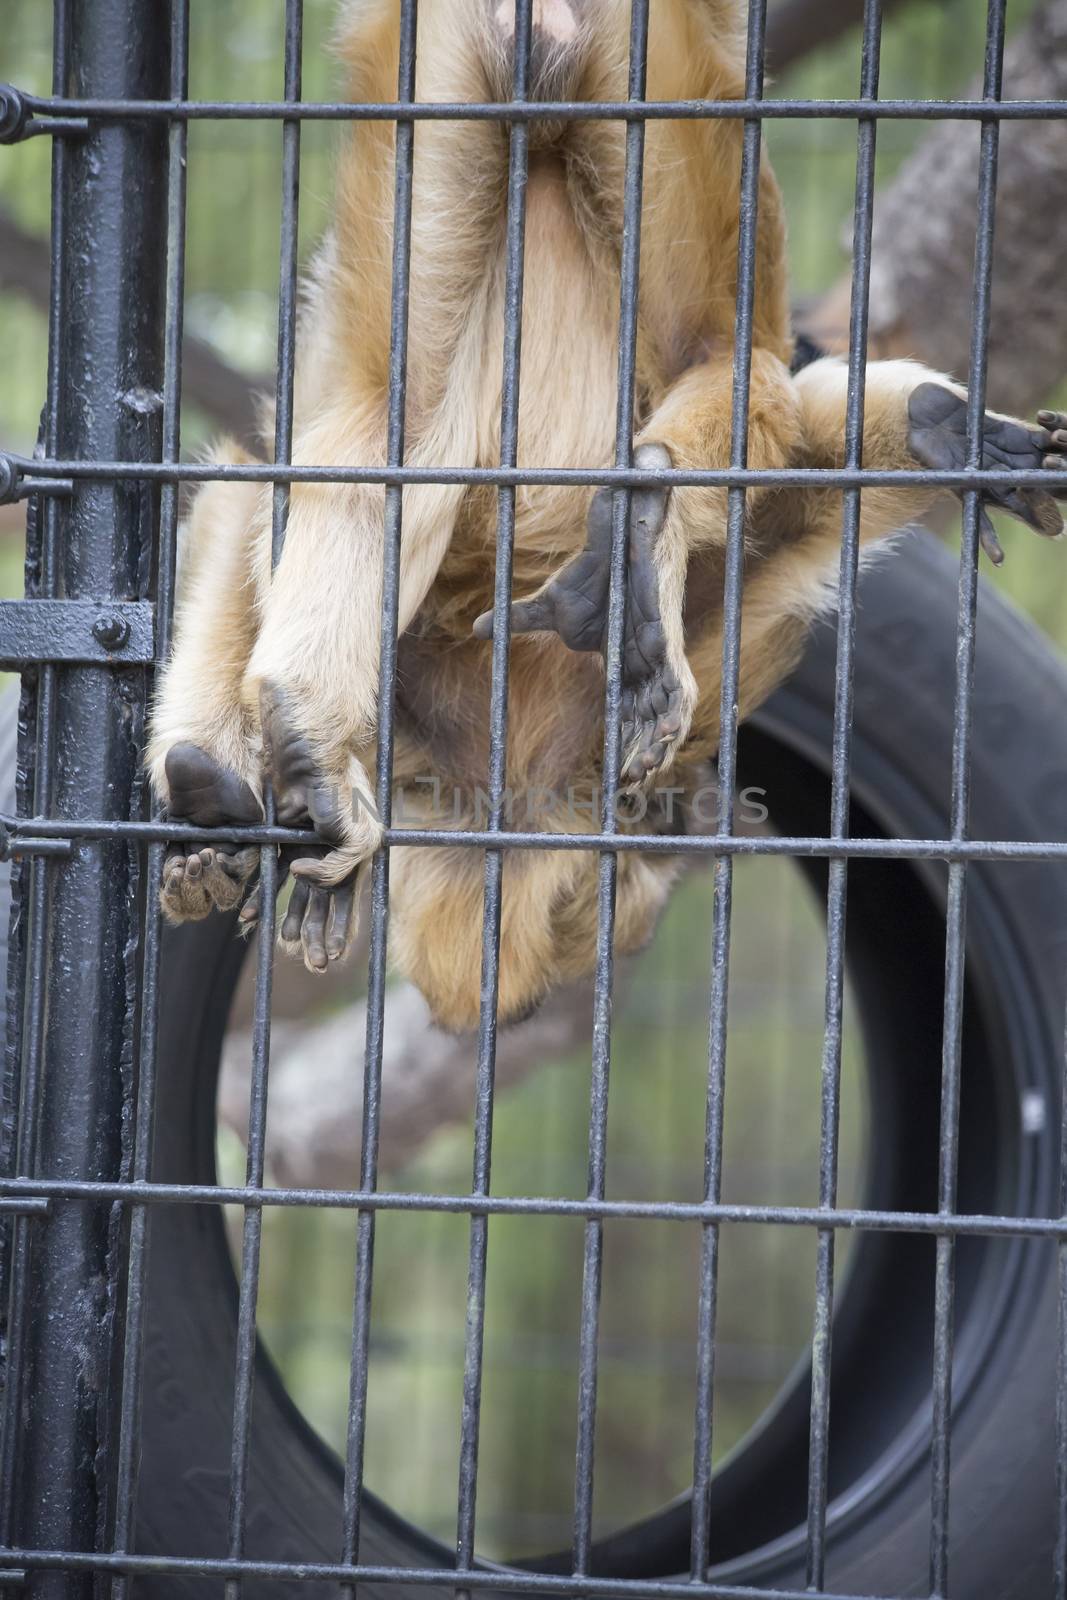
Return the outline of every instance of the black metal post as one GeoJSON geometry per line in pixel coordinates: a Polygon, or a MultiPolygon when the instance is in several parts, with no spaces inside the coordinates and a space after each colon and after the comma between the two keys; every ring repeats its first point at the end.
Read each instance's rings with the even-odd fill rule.
{"type": "MultiPolygon", "coordinates": [[[[136,119],[90,124],[87,137],[70,145],[61,178],[66,238],[59,266],[64,310],[55,362],[58,452],[82,461],[112,456],[159,461],[161,448],[165,226],[166,127],[136,119]]],[[[17,1527],[24,1543],[36,1548],[93,1551],[107,1535],[113,1471],[125,1228],[121,1207],[61,1204],[34,1234],[15,1438],[17,1527]]],[[[39,1173],[100,1180],[128,1178],[137,976],[137,900],[143,891],[137,847],[115,839],[80,845],[54,874],[43,967],[37,974],[47,1009],[34,1166],[39,1173]]],[[[59,669],[55,709],[52,817],[129,819],[139,814],[138,773],[147,685],[144,666],[79,665],[59,669]]],[[[150,592],[159,493],[151,484],[105,481],[81,484],[60,511],[58,589],[60,599],[138,599],[150,592]]],[[[138,100],[167,94],[170,8],[156,0],[72,0],[69,9],[68,93],[138,100]]],[[[33,1597],[68,1600],[93,1593],[92,1574],[40,1570],[29,1581],[33,1597]]]]}

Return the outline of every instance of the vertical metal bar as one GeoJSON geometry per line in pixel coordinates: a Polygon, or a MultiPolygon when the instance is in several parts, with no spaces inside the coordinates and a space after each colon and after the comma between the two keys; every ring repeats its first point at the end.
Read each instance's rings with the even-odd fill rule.
{"type": "MultiPolygon", "coordinates": [[[[365,1209],[358,1212],[351,1358],[343,1510],[342,1560],[352,1565],[359,1557],[364,1466],[375,1227],[375,1212],[365,1209]]],[[[387,442],[388,465],[401,466],[404,458],[414,145],[415,123],[410,119],[396,122],[395,172],[387,442]]],[[[386,974],[390,860],[387,846],[375,854],[371,871],[371,917],[366,1026],[361,1157],[361,1188],[370,1193],[377,1182],[386,974]]],[[[403,486],[389,486],[385,496],[376,789],[376,808],[385,827],[391,821],[395,694],[403,500],[403,486]]],[[[415,96],[418,0],[401,0],[398,84],[398,100],[412,104],[415,96]]]]}
{"type": "MultiPolygon", "coordinates": [[[[835,1231],[829,1227],[818,1231],[812,1361],[807,1544],[807,1583],[812,1590],[824,1587],[828,1477],[835,1231]]],[[[827,951],[821,1093],[819,1206],[832,1210],[837,1200],[841,1062],[843,1029],[847,895],[847,861],[839,857],[829,861],[827,899],[827,951]]],[[[858,125],[848,383],[845,428],[845,464],[852,469],[862,466],[877,122],[866,116],[858,125]]],[[[838,630],[835,685],[830,832],[835,840],[848,837],[856,593],[860,536],[861,490],[845,491],[838,594],[838,630]]],[[[860,95],[873,101],[878,95],[881,33],[881,0],[865,0],[860,95]]]]}
{"type": "MultiPolygon", "coordinates": [[[[471,1217],[457,1515],[457,1570],[466,1571],[473,1565],[486,1293],[488,1216],[471,1217]]],[[[500,456],[500,465],[513,468],[517,464],[528,147],[528,124],[514,121],[510,126],[500,456]]],[[[478,1056],[476,1076],[472,1194],[489,1194],[496,1048],[503,850],[486,850],[485,867],[478,1056]]],[[[508,486],[499,490],[494,601],[488,787],[488,830],[501,830],[505,794],[512,559],[515,525],[516,489],[508,486]]],[[[532,0],[515,0],[513,100],[526,100],[531,44],[532,0]]],[[[466,1597],[470,1591],[457,1590],[457,1596],[466,1597]]]]}
{"type": "MultiPolygon", "coordinates": [[[[45,976],[51,867],[46,859],[32,859],[22,869],[28,872],[29,927],[21,1022],[19,1087],[14,1174],[27,1175],[35,1171],[45,1024],[45,976]]],[[[22,1379],[27,1328],[33,1219],[17,1216],[11,1220],[6,1364],[0,1434],[0,1540],[7,1545],[14,1538],[16,1475],[21,1426],[22,1379]]],[[[62,266],[66,247],[66,140],[53,141],[52,171],[47,390],[42,432],[44,451],[53,456],[58,447],[64,366],[64,283],[62,266]]],[[[45,662],[39,672],[36,711],[36,741],[33,776],[35,813],[44,817],[52,814],[57,675],[55,666],[45,662]]],[[[57,597],[61,503],[49,495],[41,501],[43,524],[40,593],[43,598],[57,597]]],[[[53,31],[53,92],[65,92],[70,60],[70,0],[55,0],[53,31]]]]}
{"type": "MultiPolygon", "coordinates": [[[[599,1323],[603,1246],[603,1221],[590,1218],[585,1225],[578,1372],[578,1406],[573,1533],[573,1573],[588,1573],[592,1540],[599,1323]]],[[[645,127],[643,116],[627,122],[622,231],[615,466],[632,466],[645,127]]],[[[590,1199],[604,1198],[610,1063],[617,855],[605,849],[599,861],[597,942],[594,993],[587,1192],[590,1199]]],[[[606,659],[605,723],[601,830],[608,835],[616,831],[616,795],[619,781],[622,697],[622,648],[626,598],[626,562],[631,494],[627,489],[614,494],[606,659]]],[[[649,0],[631,0],[628,100],[642,102],[646,92],[649,0]]]]}
{"type": "MultiPolygon", "coordinates": [[[[936,1245],[933,1373],[930,1586],[932,1596],[945,1597],[948,1584],[950,1444],[955,1283],[955,1237],[942,1234],[936,1245]]],[[[956,1204],[965,968],[967,864],[960,862],[949,864],[946,943],[938,1209],[950,1215],[956,1204]]],[[[970,489],[965,494],[959,585],[951,794],[951,839],[960,842],[966,837],[969,817],[971,708],[974,672],[981,493],[970,489]]],[[[1000,124],[994,112],[982,122],[967,425],[967,468],[981,467],[1000,124]]],[[[992,103],[999,101],[1002,85],[1006,0],[989,0],[983,98],[992,103]]]]}
{"type": "MultiPolygon", "coordinates": [[[[1057,1367],[1055,1413],[1056,1431],[1056,1498],[1057,1518],[1054,1554],[1054,1600],[1067,1600],[1067,1238],[1061,1238],[1057,1244],[1058,1295],[1057,1304],[1057,1367]]],[[[1059,1214],[1061,1218],[1067,1215],[1067,1018],[1065,1018],[1061,1088],[1061,1116],[1059,1214]]]]}
{"type": "MultiPolygon", "coordinates": [[[[131,1209],[113,1550],[123,1554],[131,1549],[140,1447],[139,1441],[147,1251],[148,1213],[143,1205],[131,1209]]],[[[181,420],[181,370],[184,309],[188,123],[176,118],[169,127],[163,436],[162,460],[175,463],[180,456],[181,420]]],[[[147,849],[147,897],[144,915],[144,953],[140,1007],[141,1020],[132,1177],[141,1183],[149,1177],[154,1123],[161,931],[157,889],[161,879],[165,846],[157,842],[147,849]]],[[[159,669],[169,653],[173,607],[179,495],[177,484],[164,484],[161,492],[156,597],[156,664],[159,669]]],[[[188,86],[189,0],[170,0],[170,93],[175,100],[185,98],[188,86]]],[[[126,1574],[117,1574],[112,1581],[112,1600],[124,1600],[130,1584],[126,1574]]]]}
{"type": "MultiPolygon", "coordinates": [[[[236,1561],[243,1558],[247,1516],[247,1490],[255,1363],[256,1323],[262,1231],[262,1207],[253,1204],[245,1208],[236,1349],[228,1524],[228,1556],[236,1561]]],[[[283,121],[278,332],[274,462],[291,462],[294,406],[301,122],[296,115],[283,121]]],[[[259,1188],[263,1184],[271,1026],[271,1006],[278,870],[276,850],[267,846],[260,854],[261,905],[259,914],[246,1175],[247,1185],[259,1188]]],[[[303,25],[303,0],[285,0],[284,100],[296,106],[301,99],[303,25]]],[[[289,502],[288,485],[275,484],[272,501],[272,567],[277,564],[283,547],[289,502]]],[[[238,1600],[243,1584],[239,1577],[226,1580],[225,1600],[238,1600]]],[[[266,820],[274,822],[273,794],[265,793],[266,820]]]]}
{"type": "MultiPolygon", "coordinates": [[[[159,460],[164,283],[165,141],[161,126],[135,119],[94,125],[57,163],[63,221],[58,341],[50,358],[50,429],[56,451],[76,459],[159,460]]],[[[61,1206],[34,1237],[27,1289],[26,1357],[16,1449],[20,1527],[26,1545],[40,1548],[91,1550],[110,1515],[116,1439],[118,1320],[115,1288],[122,1236],[118,1213],[107,1206],[61,1206]]],[[[55,872],[44,960],[35,970],[30,1009],[44,1002],[44,1051],[34,1169],[54,1175],[114,1180],[129,1170],[125,1126],[134,1039],[128,1001],[129,962],[137,940],[137,863],[133,850],[116,841],[85,846],[55,872]]],[[[41,738],[45,758],[56,752],[49,797],[54,814],[63,818],[128,819],[137,789],[138,743],[146,690],[144,671],[77,667],[45,680],[41,738]]],[[[50,513],[46,542],[56,563],[47,587],[68,599],[134,595],[156,515],[156,495],[146,485],[80,484],[70,503],[50,513]]],[[[153,0],[72,0],[63,89],[81,97],[158,98],[167,89],[169,38],[153,0]]],[[[51,1571],[35,1578],[35,1593],[50,1600],[93,1593],[91,1575],[51,1571]]]]}
{"type": "MultiPolygon", "coordinates": [[[[758,210],[762,125],[757,117],[744,122],[740,181],[737,283],[730,465],[738,470],[747,467],[749,398],[755,302],[758,210]]],[[[721,1196],[723,1123],[727,1050],[727,1025],[733,877],[733,856],[717,856],[714,861],[713,916],[704,1184],[706,1197],[717,1202],[721,1196]]],[[[691,1577],[702,1580],[709,1561],[709,1522],[719,1227],[710,1223],[703,1228],[698,1309],[697,1382],[690,1559],[691,1577]]],[[[732,833],[736,776],[739,680],[746,490],[729,490],[724,594],[717,830],[722,837],[732,833]]],[[[749,0],[746,65],[746,98],[762,99],[765,67],[766,0],[749,0]]]]}

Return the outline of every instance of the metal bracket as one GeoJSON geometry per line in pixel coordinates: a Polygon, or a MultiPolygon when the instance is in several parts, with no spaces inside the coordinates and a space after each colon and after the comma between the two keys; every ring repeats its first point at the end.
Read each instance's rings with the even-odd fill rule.
{"type": "Polygon", "coordinates": [[[37,108],[32,97],[28,97],[12,85],[0,82],[0,144],[13,144],[38,135],[84,135],[89,131],[88,119],[64,117],[38,117],[33,114],[37,108]]]}
{"type": "Polygon", "coordinates": [[[52,662],[125,666],[150,663],[155,659],[155,606],[149,601],[94,601],[32,599],[0,601],[0,667],[20,667],[29,663],[52,662]]]}
{"type": "Polygon", "coordinates": [[[75,489],[71,478],[34,478],[33,473],[33,463],[14,456],[0,453],[0,505],[11,504],[34,494],[73,495],[75,489]]]}

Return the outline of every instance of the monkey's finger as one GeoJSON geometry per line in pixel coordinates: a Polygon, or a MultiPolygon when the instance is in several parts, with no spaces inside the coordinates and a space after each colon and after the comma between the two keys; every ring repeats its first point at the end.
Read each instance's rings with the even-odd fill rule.
{"type": "MultiPolygon", "coordinates": [[[[555,600],[549,591],[540,595],[536,595],[526,600],[513,603],[510,608],[511,630],[513,634],[557,630],[555,600]]],[[[473,634],[482,639],[491,639],[494,632],[494,611],[488,611],[479,616],[473,624],[473,634]]]]}
{"type": "Polygon", "coordinates": [[[326,920],[330,905],[330,895],[325,889],[308,886],[307,909],[303,919],[302,938],[305,964],[312,972],[324,972],[328,965],[325,936],[326,920]]]}
{"type": "Polygon", "coordinates": [[[326,938],[326,948],[328,959],[332,961],[340,959],[345,955],[354,932],[353,927],[357,885],[356,874],[350,882],[340,885],[331,895],[331,913],[326,938]]]}
{"type": "MultiPolygon", "coordinates": [[[[1067,432],[1061,431],[1051,436],[1051,442],[1054,448],[1042,457],[1042,466],[1045,470],[1061,474],[1067,474],[1067,432]]],[[[1067,482],[1050,486],[1048,492],[1058,500],[1067,499],[1067,482]]]]}
{"type": "Polygon", "coordinates": [[[1067,429],[1067,413],[1054,410],[1042,410],[1037,413],[1037,420],[1038,424],[1050,430],[1067,429]]]}
{"type": "Polygon", "coordinates": [[[998,567],[1004,562],[1004,553],[991,520],[983,505],[979,508],[979,534],[981,546],[992,563],[998,567]]]}
{"type": "MultiPolygon", "coordinates": [[[[248,934],[258,921],[262,910],[262,888],[261,881],[257,881],[244,903],[239,914],[240,931],[248,934]]],[[[280,893],[289,875],[289,857],[291,852],[283,850],[279,852],[279,860],[275,886],[275,896],[280,893]]],[[[259,854],[258,848],[252,846],[250,853],[259,854]]]]}
{"type": "Polygon", "coordinates": [[[261,884],[257,883],[253,888],[241,908],[238,919],[240,932],[250,934],[253,928],[259,919],[262,905],[262,893],[261,884]]]}
{"type": "Polygon", "coordinates": [[[1018,489],[996,494],[993,498],[1003,509],[1036,532],[1046,537],[1056,538],[1063,532],[1064,524],[1062,515],[1052,495],[1042,490],[1034,489],[1018,489]]]}
{"type": "MultiPolygon", "coordinates": [[[[314,855],[302,856],[292,862],[292,870],[295,876],[309,880],[313,884],[332,889],[347,880],[364,857],[359,858],[355,846],[314,855]]],[[[368,849],[364,855],[372,853],[368,849]]]]}
{"type": "Polygon", "coordinates": [[[287,944],[294,944],[300,940],[302,928],[311,893],[311,887],[306,881],[298,878],[295,882],[280,933],[281,940],[287,944]]]}

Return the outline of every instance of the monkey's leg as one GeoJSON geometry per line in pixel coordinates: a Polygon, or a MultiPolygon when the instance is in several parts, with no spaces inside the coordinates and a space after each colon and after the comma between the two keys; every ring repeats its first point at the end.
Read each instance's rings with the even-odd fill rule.
{"type": "MultiPolygon", "coordinates": [[[[624,787],[639,787],[670,764],[688,735],[699,689],[686,655],[683,614],[687,572],[693,552],[706,548],[722,552],[726,541],[728,494],[714,487],[636,490],[632,495],[629,530],[627,604],[623,659],[623,711],[621,781],[624,787]]],[[[732,356],[720,355],[691,369],[670,391],[644,427],[635,452],[635,467],[646,469],[721,467],[729,462],[733,379],[732,356]]],[[[591,504],[586,548],[533,597],[512,605],[512,629],[517,633],[553,629],[575,650],[601,650],[606,632],[611,540],[611,489],[598,490],[591,504]]],[[[796,397],[786,367],[767,350],[753,351],[748,444],[749,466],[771,468],[787,465],[800,435],[796,397]]],[[[492,633],[492,615],[479,617],[474,630],[484,638],[492,633]]],[[[749,491],[749,506],[761,499],[761,491],[749,491]]]]}
{"type": "MultiPolygon", "coordinates": [[[[182,575],[173,652],[162,673],[153,707],[146,764],[154,791],[172,818],[204,827],[261,821],[256,731],[242,707],[240,689],[256,630],[253,582],[255,573],[257,485],[214,481],[198,493],[183,543],[182,575]]],[[[176,845],[166,853],[160,904],[169,921],[200,919],[215,907],[226,910],[238,903],[258,862],[258,850],[227,846],[176,845]]],[[[231,464],[251,460],[239,448],[228,444],[217,459],[231,464]]]]}

